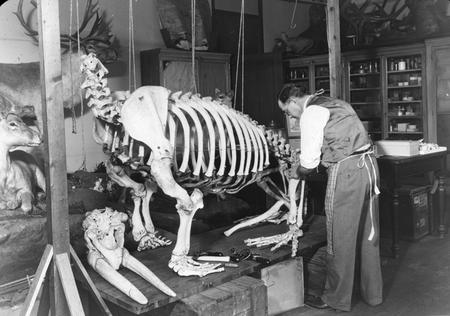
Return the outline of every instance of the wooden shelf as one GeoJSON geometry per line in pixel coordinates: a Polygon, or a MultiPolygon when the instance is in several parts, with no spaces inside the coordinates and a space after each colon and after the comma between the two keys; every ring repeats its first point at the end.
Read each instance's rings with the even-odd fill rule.
{"type": "Polygon", "coordinates": [[[325,76],[315,76],[315,79],[329,79],[329,75],[325,76]]]}
{"type": "Polygon", "coordinates": [[[309,78],[298,78],[296,79],[290,79],[286,81],[290,83],[296,82],[303,81],[309,81],[309,78]]]}
{"type": "Polygon", "coordinates": [[[418,72],[422,72],[422,69],[421,68],[417,68],[417,69],[398,70],[392,71],[387,71],[388,74],[399,74],[403,73],[418,72]]]}
{"type": "Polygon", "coordinates": [[[352,73],[351,72],[350,77],[367,76],[374,75],[374,76],[376,75],[380,75],[380,72],[369,72],[365,73],[352,73]]]}
{"type": "Polygon", "coordinates": [[[409,131],[401,132],[397,132],[393,131],[395,132],[388,132],[388,134],[404,134],[419,135],[424,133],[422,132],[417,131],[415,132],[407,132],[409,131]]]}
{"type": "Polygon", "coordinates": [[[411,119],[409,118],[416,119],[420,119],[423,117],[419,115],[398,115],[388,114],[389,119],[390,118],[405,119],[411,119]]]}
{"type": "Polygon", "coordinates": [[[400,104],[415,103],[420,103],[423,101],[421,100],[404,101],[392,101],[388,100],[388,103],[391,104],[400,104]]]}
{"type": "Polygon", "coordinates": [[[408,85],[406,86],[389,86],[386,88],[391,89],[398,89],[413,88],[420,88],[423,86],[421,85],[408,85]]]}
{"type": "Polygon", "coordinates": [[[373,102],[351,102],[351,105],[380,105],[382,104],[378,101],[379,102],[375,101],[373,102]]]}
{"type": "Polygon", "coordinates": [[[357,91],[361,91],[376,90],[380,90],[380,87],[369,87],[367,88],[354,88],[350,89],[350,92],[357,91]]]}

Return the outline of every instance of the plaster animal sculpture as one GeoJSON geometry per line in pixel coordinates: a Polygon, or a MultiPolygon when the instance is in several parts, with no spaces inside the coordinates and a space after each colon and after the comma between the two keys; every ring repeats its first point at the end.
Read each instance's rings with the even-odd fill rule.
{"type": "Polygon", "coordinates": [[[0,209],[15,209],[19,207],[26,213],[32,212],[35,193],[37,186],[45,192],[45,179],[43,174],[34,160],[31,155],[21,151],[11,151],[17,147],[22,146],[38,146],[41,142],[41,138],[39,133],[25,124],[18,114],[11,112],[0,112],[0,209]]]}
{"type": "MultiPolygon", "coordinates": [[[[180,216],[180,224],[176,241],[169,267],[181,275],[205,275],[209,273],[222,271],[214,266],[206,266],[195,262],[188,255],[189,250],[191,222],[196,210],[202,207],[202,194],[233,194],[255,182],[267,193],[281,201],[274,207],[279,210],[283,204],[290,208],[289,196],[281,191],[268,176],[274,173],[280,173],[283,177],[285,167],[281,164],[271,168],[269,161],[269,150],[276,152],[281,156],[287,157],[291,154],[289,146],[275,134],[270,137],[271,145],[266,138],[264,128],[258,125],[247,116],[210,98],[192,94],[172,93],[164,87],[154,86],[146,86],[138,88],[123,102],[119,100],[106,88],[107,82],[103,77],[107,72],[105,67],[91,54],[83,58],[82,71],[87,79],[83,85],[89,98],[88,104],[101,122],[96,125],[94,138],[101,142],[105,151],[110,154],[110,160],[106,162],[109,176],[119,185],[132,189],[134,208],[132,219],[133,237],[139,244],[140,249],[151,248],[153,244],[160,244],[159,240],[155,239],[154,227],[149,214],[149,200],[158,187],[167,195],[177,199],[176,207],[180,216]],[[129,172],[138,172],[146,178],[145,183],[137,183],[130,178],[129,172]],[[187,190],[192,192],[190,197],[187,190]]],[[[298,230],[287,237],[299,236],[298,230]]]]}
{"type": "MultiPolygon", "coordinates": [[[[81,54],[89,52],[95,52],[103,62],[108,63],[115,61],[117,58],[117,54],[114,44],[113,37],[110,32],[110,25],[101,14],[98,7],[98,3],[93,3],[92,0],[87,0],[84,15],[79,27],[81,53],[77,53],[77,32],[61,35],[61,45],[64,50],[61,59],[63,90],[63,104],[65,108],[69,108],[80,103],[80,92],[81,78],[79,70],[80,59],[81,54]],[[68,51],[70,46],[75,51],[68,51]]],[[[43,129],[41,97],[41,92],[40,69],[39,62],[32,62],[28,63],[18,63],[14,64],[6,63],[0,63],[0,94],[7,98],[19,107],[30,106],[34,106],[36,114],[37,125],[42,133],[43,129]]],[[[31,18],[24,18],[23,0],[19,0],[16,14],[27,35],[37,44],[38,40],[38,32],[31,27],[29,23],[31,18]]],[[[36,8],[36,2],[31,2],[34,6],[33,10],[29,14],[30,17],[36,8]]]]}
{"type": "Polygon", "coordinates": [[[128,218],[126,214],[114,210],[109,207],[104,209],[96,209],[87,213],[82,225],[84,230],[84,237],[88,250],[87,261],[91,267],[110,283],[131,298],[141,304],[147,304],[148,300],[139,289],[117,271],[122,266],[134,272],[163,292],[169,296],[176,297],[175,293],[143,264],[131,255],[124,247],[124,237],[125,227],[124,223],[128,218]]]}

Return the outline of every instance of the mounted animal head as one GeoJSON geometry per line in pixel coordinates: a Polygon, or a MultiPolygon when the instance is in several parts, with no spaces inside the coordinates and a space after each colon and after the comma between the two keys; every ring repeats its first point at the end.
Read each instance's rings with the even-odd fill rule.
{"type": "MultiPolygon", "coordinates": [[[[106,20],[104,12],[100,15],[98,2],[93,3],[92,0],[87,0],[83,18],[79,25],[79,29],[72,34],[62,34],[60,37],[61,46],[64,54],[71,49],[75,53],[79,45],[82,51],[81,54],[95,53],[98,58],[105,64],[116,61],[118,57],[117,48],[117,44],[111,32],[111,22],[106,20]],[[90,30],[86,30],[88,25],[92,25],[90,30]]],[[[23,0],[19,0],[17,12],[14,13],[17,17],[20,23],[26,30],[25,34],[32,38],[34,43],[38,44],[38,32],[31,27],[30,23],[30,19],[25,19],[23,13],[23,0]]],[[[30,17],[37,8],[35,0],[32,0],[33,9],[28,14],[30,17]]]]}
{"type": "Polygon", "coordinates": [[[39,133],[35,130],[26,125],[22,119],[18,115],[14,113],[10,113],[0,112],[0,146],[8,150],[13,149],[20,146],[27,146],[32,147],[37,146],[41,144],[42,140],[39,133]]]}

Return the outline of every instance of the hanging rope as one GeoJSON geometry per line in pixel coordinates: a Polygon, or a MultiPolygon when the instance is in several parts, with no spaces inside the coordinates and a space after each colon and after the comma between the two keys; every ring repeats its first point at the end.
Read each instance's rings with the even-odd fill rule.
{"type": "Polygon", "coordinates": [[[244,72],[245,62],[244,58],[245,54],[245,17],[244,19],[245,4],[244,0],[242,0],[241,3],[241,10],[242,30],[241,34],[242,40],[242,50],[241,54],[242,58],[241,65],[241,112],[244,112],[244,72]]]}
{"type": "Polygon", "coordinates": [[[129,0],[129,88],[130,92],[132,92],[137,89],[136,88],[136,69],[135,50],[134,29],[133,4],[133,0],[129,0]]]}
{"type": "Polygon", "coordinates": [[[294,24],[294,20],[297,8],[298,2],[298,0],[295,0],[295,4],[293,10],[290,23],[290,29],[292,30],[296,28],[297,26],[295,22],[294,24]]]}
{"type": "MultiPolygon", "coordinates": [[[[243,15],[244,9],[243,11],[244,4],[244,0],[241,0],[241,7],[239,28],[238,39],[237,59],[236,64],[235,84],[235,86],[234,90],[237,94],[238,81],[239,77],[238,76],[239,72],[239,68],[241,52],[241,43],[243,27],[243,15]]],[[[237,99],[235,96],[233,104],[233,108],[236,108],[236,103],[237,99]]]]}
{"type": "Polygon", "coordinates": [[[72,127],[72,133],[75,134],[77,133],[77,127],[74,97],[73,84],[73,73],[71,65],[72,65],[72,39],[71,35],[72,35],[73,13],[73,2],[74,1],[70,0],[70,6],[69,27],[69,61],[70,69],[69,67],[70,77],[71,88],[70,86],[71,93],[71,105],[72,127]]]}
{"type": "MultiPolygon", "coordinates": [[[[83,161],[80,166],[79,170],[86,170],[86,141],[84,137],[84,123],[83,119],[84,111],[83,92],[80,87],[79,91],[80,101],[80,107],[81,129],[81,152],[83,157],[83,161]]],[[[78,60],[82,61],[81,60],[81,52],[80,29],[80,15],[79,0],[76,0],[77,26],[77,48],[78,60]]],[[[69,68],[72,69],[72,63],[69,68]]]]}
{"type": "MultiPolygon", "coordinates": [[[[235,83],[235,87],[234,92],[235,90],[237,94],[239,67],[241,63],[241,111],[244,112],[244,47],[244,19],[244,10],[245,12],[244,0],[241,0],[240,24],[239,29],[238,41],[237,60],[236,66],[235,83]],[[242,62],[241,59],[241,54],[242,56],[242,62]]],[[[237,99],[235,96],[233,104],[233,108],[236,108],[236,103],[237,99]]]]}
{"type": "Polygon", "coordinates": [[[192,83],[191,92],[192,90],[195,95],[197,92],[196,74],[195,71],[195,59],[196,27],[196,16],[195,12],[196,8],[196,2],[195,0],[191,0],[191,59],[192,83]]]}

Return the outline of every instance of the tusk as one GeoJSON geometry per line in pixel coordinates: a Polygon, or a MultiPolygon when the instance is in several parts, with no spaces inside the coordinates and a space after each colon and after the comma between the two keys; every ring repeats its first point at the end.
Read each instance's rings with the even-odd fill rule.
{"type": "Polygon", "coordinates": [[[123,251],[123,263],[122,261],[123,266],[129,269],[139,275],[154,286],[166,294],[172,297],[176,297],[176,293],[172,290],[142,263],[132,256],[129,253],[125,248],[123,251]]]}
{"type": "Polygon", "coordinates": [[[96,272],[100,274],[101,276],[115,287],[128,296],[137,302],[141,304],[147,304],[148,302],[147,298],[143,295],[141,291],[136,288],[133,284],[118,272],[111,267],[104,259],[98,259],[92,266],[96,272]]]}

